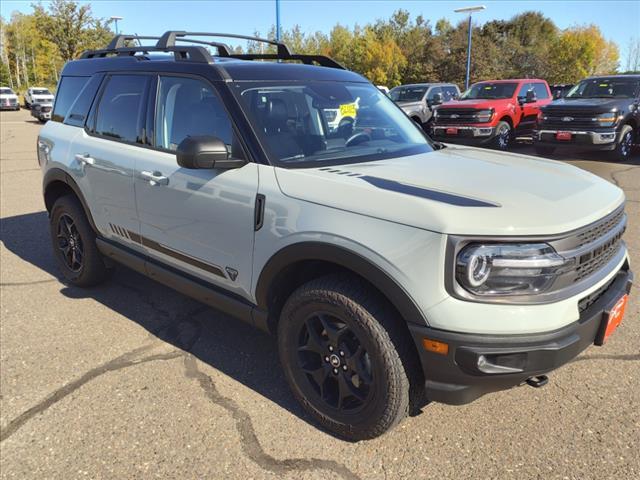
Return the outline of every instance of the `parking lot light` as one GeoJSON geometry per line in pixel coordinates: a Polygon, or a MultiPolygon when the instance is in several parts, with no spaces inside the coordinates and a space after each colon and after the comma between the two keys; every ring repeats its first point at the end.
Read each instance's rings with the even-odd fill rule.
{"type": "Polygon", "coordinates": [[[480,6],[476,6],[459,8],[454,10],[455,13],[468,13],[468,43],[467,60],[466,73],[465,86],[465,90],[467,90],[469,86],[470,66],[471,57],[472,37],[472,13],[480,11],[487,9],[482,5],[480,6]]]}

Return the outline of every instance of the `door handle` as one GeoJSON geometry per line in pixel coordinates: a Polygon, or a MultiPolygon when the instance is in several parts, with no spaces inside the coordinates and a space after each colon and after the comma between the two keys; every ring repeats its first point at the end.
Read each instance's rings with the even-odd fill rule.
{"type": "Polygon", "coordinates": [[[154,186],[159,185],[168,185],[169,181],[169,178],[163,175],[158,171],[151,172],[147,171],[141,171],[140,176],[144,179],[148,181],[150,185],[154,186]]]}
{"type": "Polygon", "coordinates": [[[87,153],[84,154],[76,154],[75,157],[76,161],[84,165],[94,165],[96,160],[87,153]]]}

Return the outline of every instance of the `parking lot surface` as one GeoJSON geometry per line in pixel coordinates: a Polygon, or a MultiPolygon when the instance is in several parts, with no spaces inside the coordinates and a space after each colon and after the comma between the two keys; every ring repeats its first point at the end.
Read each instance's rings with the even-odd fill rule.
{"type": "MultiPolygon", "coordinates": [[[[487,478],[632,479],[640,476],[640,289],[635,285],[624,322],[605,347],[592,347],[552,375],[547,386],[538,390],[527,386],[486,396],[462,408],[431,404],[386,435],[370,442],[348,443],[335,438],[316,427],[291,396],[280,369],[274,339],[120,266],[103,286],[84,291],[61,283],[52,255],[35,149],[39,124],[25,111],[0,113],[1,244],[0,303],[0,479],[88,478],[316,479],[487,478]]],[[[640,157],[620,165],[601,160],[599,155],[556,157],[593,172],[625,189],[629,222],[626,239],[637,272],[640,264],[640,157]]],[[[531,147],[520,146],[516,153],[531,153],[531,147]]]]}

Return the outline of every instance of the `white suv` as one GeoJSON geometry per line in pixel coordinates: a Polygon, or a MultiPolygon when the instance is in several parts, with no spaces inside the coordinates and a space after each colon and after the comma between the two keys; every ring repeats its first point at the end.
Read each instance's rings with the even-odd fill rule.
{"type": "Polygon", "coordinates": [[[32,106],[40,104],[49,104],[53,103],[54,99],[54,95],[46,88],[42,87],[32,87],[28,88],[24,96],[24,102],[25,108],[29,109],[33,107],[32,106]]]}
{"type": "Polygon", "coordinates": [[[87,52],[64,67],[52,118],[41,130],[38,147],[54,253],[68,282],[86,287],[104,281],[115,260],[224,312],[277,335],[282,367],[294,394],[319,423],[342,437],[358,439],[377,437],[428,400],[454,404],[468,403],[484,394],[525,383],[542,387],[548,372],[568,362],[591,344],[602,344],[620,322],[633,278],[623,237],[626,221],[623,192],[611,183],[567,164],[519,155],[435,143],[387,97],[368,81],[325,57],[292,54],[284,44],[276,44],[278,54],[235,55],[223,43],[211,42],[219,50],[216,57],[200,45],[175,44],[189,33],[166,32],[155,45],[124,47],[131,37],[117,36],[107,49],[87,52]],[[324,113],[358,100],[352,127],[330,131],[324,113]],[[279,58],[279,63],[250,60],[279,58]]]}

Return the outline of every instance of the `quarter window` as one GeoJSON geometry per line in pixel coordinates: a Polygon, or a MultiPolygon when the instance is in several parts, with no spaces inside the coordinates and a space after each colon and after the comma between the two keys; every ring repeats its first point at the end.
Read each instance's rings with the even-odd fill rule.
{"type": "Polygon", "coordinates": [[[232,124],[220,99],[212,86],[202,81],[190,78],[165,76],[160,78],[155,125],[155,146],[166,150],[175,151],[180,143],[188,136],[214,136],[222,140],[227,146],[229,151],[237,157],[241,157],[237,143],[234,148],[234,137],[232,124]]]}
{"type": "Polygon", "coordinates": [[[59,122],[63,121],[68,111],[82,90],[84,86],[89,79],[89,77],[85,77],[63,76],[60,82],[55,102],[54,110],[52,114],[52,120],[59,122]]]}

